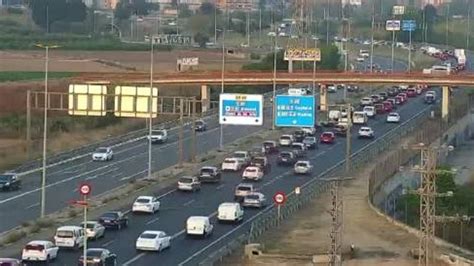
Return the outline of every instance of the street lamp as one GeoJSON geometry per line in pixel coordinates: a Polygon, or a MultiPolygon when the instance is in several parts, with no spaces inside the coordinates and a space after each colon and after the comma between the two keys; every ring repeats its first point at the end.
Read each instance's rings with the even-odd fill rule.
{"type": "Polygon", "coordinates": [[[44,119],[43,130],[42,165],[42,169],[41,192],[41,211],[40,216],[42,219],[45,215],[45,210],[46,178],[47,146],[47,121],[49,100],[48,93],[48,79],[49,57],[49,50],[61,47],[57,45],[52,45],[36,44],[35,46],[40,48],[45,49],[45,69],[44,92],[44,119]]]}
{"type": "Polygon", "coordinates": [[[148,178],[151,179],[152,175],[152,139],[153,117],[153,78],[154,56],[154,51],[153,36],[151,33],[150,38],[150,97],[148,107],[149,105],[149,130],[148,135],[149,133],[148,142],[148,178]]]}
{"type": "MultiPolygon", "coordinates": [[[[224,81],[225,61],[225,39],[226,25],[227,7],[226,7],[224,15],[224,21],[222,34],[223,38],[222,41],[222,55],[221,74],[221,94],[225,93],[224,92],[224,81]]],[[[219,148],[222,152],[223,149],[224,143],[223,137],[224,138],[223,126],[224,125],[220,124],[219,147],[219,148]]]]}

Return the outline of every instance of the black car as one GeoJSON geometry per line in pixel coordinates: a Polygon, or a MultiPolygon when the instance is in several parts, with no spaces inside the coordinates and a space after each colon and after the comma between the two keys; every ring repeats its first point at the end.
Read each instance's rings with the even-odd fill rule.
{"type": "Polygon", "coordinates": [[[307,136],[309,137],[305,137],[304,141],[303,139],[303,143],[307,148],[308,149],[316,149],[317,147],[318,142],[316,137],[315,137],[307,136]]]}
{"type": "Polygon", "coordinates": [[[264,154],[269,154],[278,152],[278,147],[276,142],[274,141],[264,141],[262,147],[263,145],[263,151],[266,153],[264,154]]]}
{"type": "Polygon", "coordinates": [[[359,90],[359,89],[358,85],[347,85],[346,87],[348,92],[358,92],[359,90]]]}
{"type": "MultiPolygon", "coordinates": [[[[95,266],[113,266],[117,265],[117,261],[116,255],[111,253],[108,249],[98,248],[90,248],[86,250],[86,265],[95,266]]],[[[79,259],[78,265],[80,266],[84,265],[83,262],[84,258],[82,255],[79,259]]]]}
{"type": "Polygon", "coordinates": [[[284,151],[279,154],[277,162],[278,165],[289,165],[293,166],[296,161],[296,156],[292,153],[294,152],[288,152],[284,151]]]}
{"type": "Polygon", "coordinates": [[[205,166],[200,169],[200,170],[198,178],[202,183],[209,182],[217,183],[218,182],[221,180],[221,173],[219,169],[215,167],[211,166],[205,166]]]}
{"type": "Polygon", "coordinates": [[[293,133],[294,141],[295,142],[302,142],[304,138],[306,135],[304,131],[302,130],[298,130],[293,133]]]}
{"type": "Polygon", "coordinates": [[[115,228],[120,230],[121,228],[129,226],[128,225],[128,217],[125,216],[125,214],[119,211],[112,211],[114,212],[109,212],[102,214],[99,218],[99,223],[103,225],[104,227],[109,228],[115,228]]]}
{"type": "Polygon", "coordinates": [[[21,188],[21,181],[17,175],[13,173],[6,173],[1,175],[0,176],[0,190],[9,190],[9,191],[13,190],[17,190],[21,188]]]}
{"type": "Polygon", "coordinates": [[[394,97],[398,95],[399,91],[397,87],[391,87],[393,88],[389,88],[387,91],[388,96],[390,97],[394,97]]]}
{"type": "Polygon", "coordinates": [[[202,132],[207,130],[207,123],[206,125],[205,121],[201,120],[197,120],[195,123],[195,125],[194,130],[198,132],[202,132]]]}
{"type": "Polygon", "coordinates": [[[379,95],[382,99],[382,101],[384,101],[388,99],[388,93],[384,92],[380,92],[379,95]]]}

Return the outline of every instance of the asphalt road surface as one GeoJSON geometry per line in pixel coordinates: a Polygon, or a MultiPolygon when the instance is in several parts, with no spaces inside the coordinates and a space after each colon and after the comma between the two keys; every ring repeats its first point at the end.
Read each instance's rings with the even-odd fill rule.
{"type": "MultiPolygon", "coordinates": [[[[241,173],[224,173],[221,184],[204,185],[199,193],[184,193],[176,191],[171,186],[168,192],[160,196],[162,210],[153,215],[138,215],[129,213],[129,227],[120,231],[108,231],[103,239],[90,242],[89,247],[104,247],[117,254],[119,265],[195,265],[218,247],[236,237],[241,230],[249,230],[250,220],[262,210],[246,210],[244,221],[238,225],[226,224],[218,224],[215,217],[218,205],[223,202],[233,202],[233,194],[235,186],[241,182],[241,173]],[[135,242],[138,236],[145,230],[162,230],[173,236],[171,248],[160,253],[146,252],[136,252],[135,247],[135,242]],[[186,237],[184,227],[186,219],[193,215],[202,215],[210,217],[215,226],[212,236],[206,239],[195,239],[186,237]]],[[[284,191],[289,194],[296,186],[300,186],[309,180],[310,176],[295,176],[292,172],[292,168],[276,166],[276,155],[269,158],[273,168],[270,173],[264,176],[262,181],[255,183],[259,190],[269,198],[277,191],[284,191]]],[[[337,138],[336,142],[331,145],[320,144],[319,149],[308,152],[308,158],[315,166],[313,175],[318,175],[332,166],[344,160],[345,150],[345,138],[337,138]]],[[[415,98],[410,98],[408,102],[396,110],[401,114],[402,122],[431,107],[423,104],[422,96],[415,98]]],[[[399,125],[385,123],[385,115],[379,115],[374,119],[369,120],[369,125],[375,130],[376,138],[380,136],[399,125]]],[[[65,251],[61,250],[58,259],[51,265],[75,265],[80,255],[79,251],[65,251]]],[[[374,140],[357,138],[357,126],[353,128],[352,151],[357,152],[374,140]]],[[[95,183],[98,187],[117,184],[119,170],[116,174],[106,175],[102,173],[99,178],[90,181],[109,181],[95,183]]],[[[99,164],[103,168],[133,155],[138,156],[144,152],[143,148],[134,148],[130,148],[117,158],[114,162],[99,164]]],[[[211,129],[207,133],[201,134],[201,150],[206,147],[216,146],[217,139],[211,129]]],[[[231,134],[246,134],[253,128],[241,127],[229,127],[225,130],[228,135],[226,139],[231,140],[231,134]]],[[[55,190],[64,198],[68,198],[78,180],[71,183],[65,183],[61,187],[66,191],[55,190]]],[[[144,167],[138,168],[131,163],[120,163],[103,169],[102,171],[110,171],[116,167],[135,167],[133,171],[128,171],[124,176],[130,175],[144,167]]],[[[21,254],[0,254],[4,256],[12,256],[19,257],[21,254]]],[[[270,126],[268,118],[265,126],[270,126]]],[[[131,159],[138,164],[139,160],[131,159]]],[[[2,212],[7,209],[2,206],[2,212]]]]}

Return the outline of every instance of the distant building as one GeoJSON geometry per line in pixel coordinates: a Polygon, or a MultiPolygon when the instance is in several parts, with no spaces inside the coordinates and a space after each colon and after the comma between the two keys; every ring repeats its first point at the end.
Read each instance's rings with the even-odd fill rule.
{"type": "Polygon", "coordinates": [[[420,7],[423,7],[429,4],[437,7],[444,4],[452,2],[451,0],[420,0],[420,7]]]}
{"type": "Polygon", "coordinates": [[[215,0],[215,5],[220,9],[226,9],[230,11],[247,10],[255,10],[258,3],[256,1],[258,0],[215,0]]]}
{"type": "Polygon", "coordinates": [[[351,5],[360,7],[362,4],[362,0],[341,0],[342,4],[342,6],[351,5]]]}

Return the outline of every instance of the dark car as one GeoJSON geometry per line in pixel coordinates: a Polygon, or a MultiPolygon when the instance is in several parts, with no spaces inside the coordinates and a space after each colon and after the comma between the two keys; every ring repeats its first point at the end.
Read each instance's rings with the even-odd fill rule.
{"type": "Polygon", "coordinates": [[[262,147],[263,145],[263,150],[265,153],[266,154],[277,153],[278,151],[278,147],[276,142],[274,141],[264,141],[262,147]]]}
{"type": "Polygon", "coordinates": [[[390,88],[387,91],[388,96],[392,97],[397,96],[398,92],[399,94],[398,88],[394,87],[390,88]]]}
{"type": "Polygon", "coordinates": [[[21,264],[20,260],[13,258],[0,258],[0,266],[19,266],[24,264],[21,264]]]}
{"type": "Polygon", "coordinates": [[[198,132],[202,132],[207,130],[207,125],[205,121],[201,120],[197,120],[195,123],[195,125],[194,130],[198,132]]]}
{"type": "Polygon", "coordinates": [[[374,105],[376,112],[376,114],[381,114],[385,113],[385,109],[383,104],[379,103],[381,104],[376,104],[374,105]]]}
{"type": "Polygon", "coordinates": [[[416,97],[417,95],[416,88],[415,88],[412,87],[408,89],[406,93],[408,97],[416,97]]]}
{"type": "Polygon", "coordinates": [[[335,139],[335,134],[332,132],[323,132],[320,137],[320,142],[323,143],[331,144],[334,143],[335,139]]]}
{"type": "Polygon", "coordinates": [[[359,90],[359,89],[358,85],[354,85],[350,84],[352,85],[347,85],[346,87],[348,92],[358,92],[359,90]]]}
{"type": "Polygon", "coordinates": [[[371,95],[370,98],[372,99],[373,103],[377,103],[381,102],[381,97],[378,95],[371,95]]]}
{"type": "Polygon", "coordinates": [[[388,98],[390,99],[386,100],[392,104],[392,110],[397,109],[396,104],[396,99],[394,98],[388,98]]]}
{"type": "Polygon", "coordinates": [[[389,100],[385,101],[381,104],[383,104],[385,113],[388,113],[392,111],[393,110],[393,106],[391,102],[392,101],[387,101],[389,100]]]}
{"type": "Polygon", "coordinates": [[[266,156],[259,156],[252,158],[250,165],[252,166],[256,166],[263,170],[264,173],[266,173],[270,172],[271,167],[269,162],[266,156]]]}
{"type": "Polygon", "coordinates": [[[112,211],[114,212],[109,212],[102,214],[99,218],[99,223],[103,225],[104,227],[109,228],[115,228],[120,229],[128,226],[128,218],[122,212],[118,211],[112,211]]]}
{"type": "MultiPolygon", "coordinates": [[[[90,248],[86,250],[86,265],[95,266],[113,266],[117,265],[117,261],[116,255],[111,253],[108,249],[98,248],[90,248]]],[[[78,266],[82,266],[83,264],[84,258],[82,255],[79,259],[78,266]]]]}
{"type": "Polygon", "coordinates": [[[21,188],[21,181],[17,175],[13,173],[6,173],[1,175],[0,176],[0,190],[9,190],[9,191],[13,190],[17,190],[21,188]]]}
{"type": "Polygon", "coordinates": [[[279,154],[277,162],[278,165],[289,165],[293,166],[296,161],[296,156],[291,152],[284,151],[279,154]]]}
{"type": "Polygon", "coordinates": [[[404,103],[403,98],[402,96],[396,96],[395,99],[396,104],[399,105],[403,104],[404,103]]]}
{"type": "Polygon", "coordinates": [[[424,98],[424,103],[427,104],[434,104],[436,101],[436,97],[434,95],[430,94],[426,94],[424,98]]]}
{"type": "Polygon", "coordinates": [[[341,136],[345,137],[347,133],[347,127],[346,127],[342,125],[338,125],[333,128],[333,132],[334,132],[336,136],[341,136]]]}
{"type": "Polygon", "coordinates": [[[220,181],[221,179],[221,174],[220,170],[216,167],[210,166],[205,166],[200,169],[198,179],[199,177],[199,181],[201,181],[203,183],[209,182],[210,183],[216,183],[220,181]]]}
{"type": "Polygon", "coordinates": [[[302,142],[302,141],[306,135],[304,131],[300,130],[298,130],[293,133],[294,141],[295,142],[302,142]]]}
{"type": "Polygon", "coordinates": [[[316,149],[317,147],[317,143],[318,145],[317,139],[316,137],[308,136],[309,137],[305,137],[303,141],[303,144],[306,145],[307,149],[316,149]]]}
{"type": "Polygon", "coordinates": [[[381,96],[382,101],[383,101],[387,100],[388,96],[388,93],[384,92],[380,92],[382,93],[379,93],[380,98],[381,96]]]}

